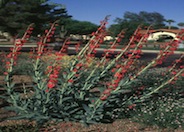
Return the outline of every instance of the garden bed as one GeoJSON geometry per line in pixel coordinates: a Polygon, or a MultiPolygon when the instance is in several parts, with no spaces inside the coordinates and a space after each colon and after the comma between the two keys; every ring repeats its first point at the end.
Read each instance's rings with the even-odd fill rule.
{"type": "MultiPolygon", "coordinates": [[[[159,132],[157,131],[164,132],[170,132],[168,131],[177,132],[183,132],[184,130],[180,129],[164,128],[160,128],[157,126],[150,126],[146,125],[131,121],[131,119],[119,119],[112,123],[104,124],[101,123],[95,124],[88,126],[84,126],[83,124],[74,122],[63,122],[55,123],[51,122],[43,126],[37,126],[35,122],[34,121],[24,120],[10,120],[0,121],[0,130],[2,130],[4,132],[14,131],[15,132],[35,132],[39,131],[52,132],[114,132],[159,132]]],[[[15,113],[6,111],[2,107],[0,110],[0,120],[2,120],[2,118],[13,116],[15,115],[15,113]]]]}
{"type": "MultiPolygon", "coordinates": [[[[52,122],[40,127],[39,125],[38,127],[34,121],[24,120],[6,120],[7,117],[15,116],[16,114],[13,112],[5,110],[3,106],[5,106],[8,104],[3,104],[4,101],[1,98],[0,102],[1,106],[0,111],[0,121],[1,119],[0,125],[0,129],[1,129],[5,132],[12,131],[12,130],[16,132],[23,131],[29,132],[38,131],[60,132],[94,132],[98,131],[103,132],[113,132],[111,131],[120,132],[131,132],[135,131],[139,132],[158,132],[156,131],[165,132],[171,131],[176,132],[180,132],[184,131],[183,129],[179,128],[175,129],[171,128],[161,128],[157,126],[151,125],[153,126],[146,125],[142,123],[139,123],[132,121],[131,117],[129,120],[128,118],[115,120],[113,123],[109,123],[105,124],[101,123],[91,125],[87,127],[80,123],[72,122],[64,122],[54,123],[52,122]]],[[[22,75],[17,75],[13,77],[13,78],[16,83],[23,83],[21,82],[27,83],[31,83],[32,81],[31,77],[30,76],[22,75]]],[[[4,77],[0,75],[0,80],[1,84],[2,84],[4,77]]],[[[155,73],[165,70],[162,68],[155,73]]]]}
{"type": "MultiPolygon", "coordinates": [[[[107,50],[101,59],[95,59],[97,48],[103,42],[105,30],[105,25],[109,19],[105,18],[97,32],[95,32],[93,36],[81,51],[80,50],[76,57],[64,60],[68,42],[64,43],[60,52],[55,52],[53,57],[51,49],[47,49],[46,43],[49,42],[56,29],[57,21],[52,24],[49,30],[45,30],[46,34],[39,40],[36,54],[19,56],[22,46],[34,28],[29,27],[22,39],[15,42],[15,46],[10,53],[1,55],[2,59],[0,74],[5,76],[5,83],[2,79],[0,86],[2,88],[1,97],[1,116],[0,128],[3,132],[10,131],[46,131],[83,132],[101,131],[106,132],[116,131],[123,132],[139,131],[143,132],[150,131],[182,131],[184,124],[183,106],[184,98],[184,93],[183,89],[184,83],[184,76],[183,61],[184,55],[181,55],[170,67],[165,70],[155,66],[161,65],[169,55],[173,55],[177,45],[176,41],[165,44],[165,48],[161,51],[157,57],[151,61],[144,64],[136,62],[141,56],[141,51],[142,43],[147,39],[146,35],[140,35],[137,29],[124,50],[119,52],[112,60],[108,58],[113,51],[107,50]],[[15,120],[10,120],[6,117],[10,117],[15,120]],[[98,90],[98,95],[94,89],[98,90]],[[33,81],[28,75],[32,76],[33,81]],[[7,105],[8,109],[4,110],[7,105]],[[68,64],[64,65],[65,61],[68,64]]],[[[120,43],[124,32],[121,32],[117,39],[112,45],[111,50],[120,43]]]]}

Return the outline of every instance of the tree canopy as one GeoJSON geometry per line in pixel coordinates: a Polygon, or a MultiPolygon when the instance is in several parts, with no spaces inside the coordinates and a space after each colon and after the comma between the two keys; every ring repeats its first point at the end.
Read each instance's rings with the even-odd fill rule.
{"type": "Polygon", "coordinates": [[[72,17],[68,15],[65,7],[61,5],[57,4],[41,3],[43,1],[37,0],[4,0],[1,5],[0,12],[0,21],[1,21],[0,25],[0,29],[1,31],[5,31],[9,33],[13,36],[19,33],[24,30],[29,24],[34,23],[35,25],[35,33],[39,33],[44,29],[44,25],[45,25],[56,20],[57,19],[61,19],[70,17],[72,17]]]}
{"type": "Polygon", "coordinates": [[[184,27],[184,22],[179,22],[177,25],[180,27],[184,27]]]}
{"type": "Polygon", "coordinates": [[[129,12],[125,12],[123,18],[116,18],[115,22],[116,22],[120,23],[125,21],[128,22],[136,22],[140,24],[154,24],[154,26],[163,26],[164,24],[165,19],[164,16],[157,12],[149,12],[151,13],[144,11],[142,11],[138,13],[129,12]]]}
{"type": "Polygon", "coordinates": [[[168,19],[164,21],[168,23],[168,29],[171,29],[171,24],[175,22],[175,21],[171,19],[168,19]]]}
{"type": "Polygon", "coordinates": [[[98,26],[98,25],[92,23],[87,21],[81,21],[70,19],[69,18],[66,24],[65,23],[66,27],[66,31],[67,30],[69,34],[80,34],[78,35],[90,34],[95,31],[97,30],[98,26]]]}
{"type": "Polygon", "coordinates": [[[153,28],[161,28],[165,27],[165,23],[164,25],[165,20],[164,16],[159,13],[155,12],[151,12],[151,13],[144,11],[142,11],[138,13],[129,12],[125,12],[123,16],[123,18],[116,18],[115,21],[116,24],[114,24],[109,27],[109,30],[112,34],[112,36],[116,36],[122,29],[129,29],[126,32],[126,37],[125,35],[124,41],[128,41],[130,37],[138,26],[139,25],[147,26],[149,25],[153,25],[153,28]]]}
{"type": "MultiPolygon", "coordinates": [[[[2,6],[10,0],[0,0],[0,8],[2,6]]],[[[47,1],[48,0],[39,0],[40,3],[43,3],[47,1]]]]}

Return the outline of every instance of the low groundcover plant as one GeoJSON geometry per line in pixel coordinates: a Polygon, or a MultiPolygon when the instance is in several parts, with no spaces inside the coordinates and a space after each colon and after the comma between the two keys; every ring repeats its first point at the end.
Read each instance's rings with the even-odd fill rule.
{"type": "Polygon", "coordinates": [[[168,56],[173,54],[184,35],[183,29],[178,35],[178,40],[173,40],[162,45],[160,52],[157,57],[145,65],[138,67],[136,64],[142,53],[141,49],[144,42],[146,42],[149,35],[149,30],[151,26],[146,28],[147,32],[143,34],[140,33],[141,25],[136,29],[129,41],[113,59],[109,57],[115,53],[115,49],[121,42],[127,30],[122,30],[114,41],[109,43],[109,48],[105,49],[101,59],[97,60],[91,64],[91,61],[94,59],[97,52],[97,48],[104,42],[104,38],[106,35],[106,25],[108,20],[107,16],[101,23],[101,24],[97,31],[93,33],[91,38],[83,48],[78,43],[76,46],[77,52],[76,56],[71,58],[68,66],[62,67],[62,58],[67,55],[65,52],[70,42],[69,38],[64,42],[62,48],[58,51],[53,52],[47,49],[47,44],[53,36],[57,25],[57,21],[53,23],[37,43],[36,53],[32,53],[29,58],[32,65],[32,77],[33,81],[32,88],[32,93],[30,94],[29,90],[23,87],[24,96],[19,92],[14,89],[13,72],[22,47],[33,31],[32,25],[29,26],[22,38],[15,41],[14,48],[12,48],[10,53],[6,55],[6,69],[4,73],[6,83],[4,87],[6,90],[6,95],[1,97],[6,99],[10,104],[6,109],[14,111],[18,114],[10,119],[26,119],[35,120],[41,124],[52,120],[55,121],[71,121],[80,122],[85,124],[102,123],[106,123],[114,121],[118,116],[125,112],[127,108],[132,109],[150,100],[168,85],[172,84],[184,75],[184,65],[176,66],[183,60],[184,54],[182,54],[180,58],[163,73],[164,78],[161,78],[156,84],[146,85],[139,82],[139,77],[146,74],[148,70],[163,62],[168,56]],[[54,59],[46,63],[43,59],[45,56],[54,55],[54,59]]]}

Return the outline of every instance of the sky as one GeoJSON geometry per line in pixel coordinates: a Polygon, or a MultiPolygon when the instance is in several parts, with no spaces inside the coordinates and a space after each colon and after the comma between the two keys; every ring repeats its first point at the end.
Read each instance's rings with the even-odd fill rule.
{"type": "Polygon", "coordinates": [[[175,21],[176,22],[172,24],[176,27],[179,22],[184,22],[184,0],[50,0],[50,2],[52,2],[62,4],[66,6],[66,9],[68,13],[68,15],[71,15],[73,19],[79,20],[82,21],[89,21],[95,24],[100,24],[100,21],[104,19],[106,15],[111,15],[109,21],[109,25],[113,24],[115,19],[118,18],[123,18],[124,13],[128,11],[131,12],[135,13],[139,13],[141,11],[145,11],[150,13],[153,12],[157,12],[164,16],[165,19],[171,19],[175,21]]]}

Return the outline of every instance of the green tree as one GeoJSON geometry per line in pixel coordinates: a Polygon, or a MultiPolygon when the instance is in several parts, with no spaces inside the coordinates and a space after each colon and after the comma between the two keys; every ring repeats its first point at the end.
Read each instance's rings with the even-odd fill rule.
{"type": "Polygon", "coordinates": [[[177,24],[178,26],[182,28],[183,26],[184,28],[184,22],[181,22],[177,24]]]}
{"type": "Polygon", "coordinates": [[[93,32],[97,30],[98,26],[98,25],[92,23],[87,21],[82,21],[71,19],[67,19],[65,22],[65,27],[66,29],[68,34],[72,34],[85,35],[91,34],[93,32]]]}
{"type": "Polygon", "coordinates": [[[113,36],[115,36],[123,29],[127,29],[125,39],[124,37],[123,43],[126,43],[137,27],[139,25],[147,26],[152,24],[153,26],[153,28],[161,28],[165,26],[164,21],[165,23],[165,19],[164,16],[159,13],[155,12],[151,12],[151,13],[143,11],[142,11],[138,13],[126,12],[125,11],[123,18],[116,18],[115,21],[116,24],[114,24],[109,27],[109,31],[111,32],[113,36]]]}
{"type": "Polygon", "coordinates": [[[2,5],[1,3],[0,14],[0,21],[1,21],[0,25],[0,29],[1,31],[5,31],[9,33],[13,36],[19,34],[17,33],[21,34],[21,32],[25,30],[25,29],[30,23],[34,23],[35,24],[35,28],[34,33],[37,34],[41,32],[43,30],[47,23],[55,21],[57,19],[61,19],[68,16],[65,8],[60,5],[56,5],[47,3],[41,3],[41,1],[39,0],[14,0],[6,0],[8,1],[4,1],[2,5]]]}
{"type": "MultiPolygon", "coordinates": [[[[2,6],[10,0],[0,0],[0,8],[2,6]]],[[[47,1],[48,0],[39,0],[40,3],[43,3],[47,1]]]]}
{"type": "Polygon", "coordinates": [[[175,22],[174,20],[170,19],[166,20],[165,20],[168,24],[168,29],[171,29],[171,24],[175,22]]]}
{"type": "Polygon", "coordinates": [[[164,20],[165,22],[164,16],[159,13],[155,12],[151,12],[151,13],[143,11],[142,11],[138,13],[126,12],[125,11],[124,16],[122,20],[125,20],[129,22],[136,22],[140,24],[145,24],[147,25],[150,24],[148,25],[152,24],[156,27],[163,26],[164,24],[164,20]]]}

